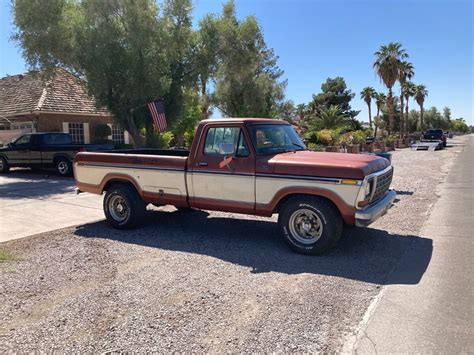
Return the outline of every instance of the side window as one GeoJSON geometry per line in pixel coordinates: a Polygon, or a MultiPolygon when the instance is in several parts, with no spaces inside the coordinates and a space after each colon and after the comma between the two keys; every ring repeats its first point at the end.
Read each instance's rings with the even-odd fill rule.
{"type": "Polygon", "coordinates": [[[239,157],[248,157],[250,154],[250,152],[244,135],[242,131],[243,130],[240,130],[236,156],[239,157]]]}
{"type": "MultiPolygon", "coordinates": [[[[234,147],[237,147],[240,143],[241,129],[236,127],[212,127],[208,129],[208,130],[205,142],[204,151],[204,155],[220,155],[220,145],[224,143],[229,143],[234,144],[234,147]]],[[[242,143],[243,146],[247,144],[242,143]]]]}
{"type": "Polygon", "coordinates": [[[15,146],[26,146],[30,144],[31,135],[24,135],[15,141],[15,146]]]}

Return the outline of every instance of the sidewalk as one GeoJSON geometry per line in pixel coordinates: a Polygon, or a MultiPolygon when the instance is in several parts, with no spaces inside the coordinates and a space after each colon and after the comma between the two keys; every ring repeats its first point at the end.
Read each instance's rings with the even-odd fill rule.
{"type": "MultiPolygon", "coordinates": [[[[437,192],[440,196],[422,230],[421,237],[433,239],[433,254],[429,266],[420,282],[415,285],[390,285],[386,287],[383,294],[360,333],[353,350],[360,354],[375,353],[469,353],[474,351],[474,295],[473,290],[474,200],[474,135],[465,138],[466,145],[455,161],[445,181],[437,192]]],[[[415,243],[413,248],[406,253],[389,278],[395,280],[401,276],[412,273],[417,266],[417,261],[420,257],[415,243]]]]}

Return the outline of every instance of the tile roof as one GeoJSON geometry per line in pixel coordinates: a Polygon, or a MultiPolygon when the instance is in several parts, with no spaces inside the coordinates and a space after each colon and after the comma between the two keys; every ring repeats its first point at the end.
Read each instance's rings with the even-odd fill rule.
{"type": "Polygon", "coordinates": [[[96,109],[95,99],[89,96],[85,87],[84,82],[73,75],[62,69],[57,69],[52,77],[45,82],[37,72],[33,72],[5,77],[0,80],[0,115],[7,117],[22,113],[34,111],[42,111],[71,113],[100,114],[111,115],[105,108],[96,109]]]}

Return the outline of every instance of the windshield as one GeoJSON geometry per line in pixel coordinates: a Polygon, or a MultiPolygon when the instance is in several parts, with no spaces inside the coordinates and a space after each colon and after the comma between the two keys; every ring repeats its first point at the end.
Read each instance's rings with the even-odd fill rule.
{"type": "Polygon", "coordinates": [[[295,131],[292,126],[281,124],[258,124],[256,125],[248,125],[253,143],[256,149],[258,155],[276,154],[282,152],[302,150],[307,150],[301,139],[295,131]]]}

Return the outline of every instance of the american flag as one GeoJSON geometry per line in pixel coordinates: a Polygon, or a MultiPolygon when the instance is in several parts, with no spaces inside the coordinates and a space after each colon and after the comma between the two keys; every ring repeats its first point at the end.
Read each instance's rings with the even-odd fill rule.
{"type": "Polygon", "coordinates": [[[165,109],[163,100],[159,100],[161,101],[156,101],[148,103],[147,105],[153,120],[153,122],[155,126],[156,131],[161,132],[166,130],[167,126],[166,118],[165,113],[165,109]]]}

